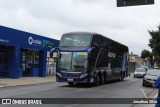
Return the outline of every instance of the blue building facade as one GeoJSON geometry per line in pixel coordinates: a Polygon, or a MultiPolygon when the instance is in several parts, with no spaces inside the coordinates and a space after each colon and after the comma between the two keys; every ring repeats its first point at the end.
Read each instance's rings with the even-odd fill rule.
{"type": "Polygon", "coordinates": [[[46,75],[46,63],[47,51],[51,51],[49,50],[54,47],[58,47],[59,43],[59,41],[54,39],[49,38],[34,34],[29,33],[22,31],[16,30],[11,28],[3,27],[5,26],[0,26],[0,79],[1,77],[12,78],[17,78],[25,76],[31,76],[35,77],[36,76],[45,77],[46,75]]]}

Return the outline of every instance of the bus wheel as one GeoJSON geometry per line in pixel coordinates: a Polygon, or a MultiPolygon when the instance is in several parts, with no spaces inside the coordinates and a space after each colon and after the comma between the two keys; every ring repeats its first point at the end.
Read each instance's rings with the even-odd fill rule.
{"type": "Polygon", "coordinates": [[[121,73],[120,80],[123,81],[124,80],[124,76],[122,71],[121,73]]]}
{"type": "Polygon", "coordinates": [[[97,85],[100,85],[100,76],[98,74],[95,79],[96,79],[95,84],[95,85],[99,86],[97,85]]]}
{"type": "Polygon", "coordinates": [[[72,82],[68,82],[69,85],[72,86],[75,84],[72,82]]]}
{"type": "Polygon", "coordinates": [[[104,85],[105,79],[104,81],[104,76],[102,75],[100,79],[100,85],[104,85]]]}

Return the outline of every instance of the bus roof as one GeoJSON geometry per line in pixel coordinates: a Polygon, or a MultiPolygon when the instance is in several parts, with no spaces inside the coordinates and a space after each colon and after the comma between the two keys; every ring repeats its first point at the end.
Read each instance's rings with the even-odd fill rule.
{"type": "Polygon", "coordinates": [[[99,33],[91,32],[85,32],[81,31],[83,32],[71,32],[63,34],[63,35],[72,34],[85,34],[92,35],[97,34],[99,33]]]}
{"type": "Polygon", "coordinates": [[[77,32],[71,32],[65,33],[62,35],[75,34],[80,34],[93,35],[97,35],[95,34],[100,35],[108,39],[121,45],[127,48],[129,48],[127,46],[118,42],[107,37],[95,32],[88,32],[81,31],[77,32]]]}

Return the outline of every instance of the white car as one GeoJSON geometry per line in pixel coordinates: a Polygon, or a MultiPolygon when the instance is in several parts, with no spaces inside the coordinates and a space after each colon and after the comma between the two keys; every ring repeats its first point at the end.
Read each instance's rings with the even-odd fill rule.
{"type": "Polygon", "coordinates": [[[134,78],[139,77],[143,78],[145,76],[146,72],[145,68],[137,68],[134,73],[134,78]]]}

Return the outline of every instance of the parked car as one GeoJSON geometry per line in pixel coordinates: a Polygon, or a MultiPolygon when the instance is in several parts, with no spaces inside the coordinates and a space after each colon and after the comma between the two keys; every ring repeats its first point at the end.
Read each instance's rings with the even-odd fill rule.
{"type": "Polygon", "coordinates": [[[149,70],[147,71],[145,76],[144,76],[142,85],[145,86],[149,85],[152,86],[153,86],[154,82],[157,80],[160,75],[160,70],[154,69],[153,70],[149,70]]]}
{"type": "Polygon", "coordinates": [[[134,78],[139,77],[143,78],[146,72],[146,69],[144,68],[137,68],[134,73],[134,78]]]}
{"type": "Polygon", "coordinates": [[[154,67],[154,69],[159,69],[159,67],[154,67]]]}

